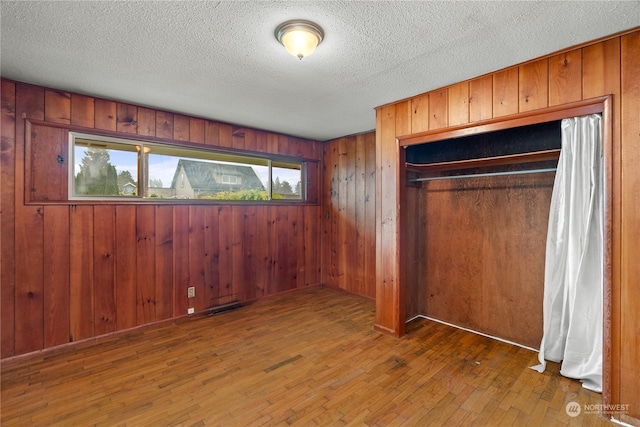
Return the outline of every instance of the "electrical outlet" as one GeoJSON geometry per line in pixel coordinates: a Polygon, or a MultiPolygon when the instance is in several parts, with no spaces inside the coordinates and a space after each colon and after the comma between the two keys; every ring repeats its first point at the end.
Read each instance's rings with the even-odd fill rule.
{"type": "Polygon", "coordinates": [[[188,287],[188,298],[194,298],[195,296],[195,287],[188,287]]]}
{"type": "Polygon", "coordinates": [[[188,308],[188,315],[190,315],[194,314],[195,309],[193,307],[189,307],[191,308],[188,308]]]}

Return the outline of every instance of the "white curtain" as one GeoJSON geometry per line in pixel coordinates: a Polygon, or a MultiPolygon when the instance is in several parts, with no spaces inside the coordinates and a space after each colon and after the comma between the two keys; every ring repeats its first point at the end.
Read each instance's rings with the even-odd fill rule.
{"type": "Polygon", "coordinates": [[[598,392],[602,391],[603,274],[604,240],[603,175],[601,118],[599,114],[561,120],[562,146],[552,194],[546,250],[543,313],[543,335],[538,358],[541,364],[531,368],[543,373],[546,366],[545,359],[555,362],[562,362],[560,373],[564,376],[581,380],[584,387],[598,392]]]}

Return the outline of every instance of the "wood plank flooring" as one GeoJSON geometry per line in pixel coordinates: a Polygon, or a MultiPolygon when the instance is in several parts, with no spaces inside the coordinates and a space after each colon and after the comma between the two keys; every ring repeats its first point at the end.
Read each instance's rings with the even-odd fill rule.
{"type": "Polygon", "coordinates": [[[614,425],[597,414],[582,413],[573,419],[566,414],[565,405],[573,400],[581,405],[601,403],[601,395],[583,389],[579,382],[559,376],[559,366],[553,363],[543,375],[528,368],[538,362],[534,352],[423,319],[409,324],[407,336],[398,340],[373,331],[375,305],[372,301],[329,288],[312,288],[265,299],[237,310],[138,332],[80,348],[68,348],[19,360],[4,360],[1,374],[1,426],[317,426],[389,426],[464,425],[493,426],[614,425]]]}

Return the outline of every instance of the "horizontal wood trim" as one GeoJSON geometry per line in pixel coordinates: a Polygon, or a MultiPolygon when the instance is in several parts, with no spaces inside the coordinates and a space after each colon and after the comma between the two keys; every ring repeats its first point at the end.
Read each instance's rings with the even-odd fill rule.
{"type": "Polygon", "coordinates": [[[565,118],[604,112],[604,104],[609,96],[604,96],[559,106],[549,107],[533,111],[495,118],[481,122],[452,127],[441,130],[430,131],[416,134],[398,136],[397,139],[400,146],[408,146],[432,142],[451,138],[455,138],[514,128],[564,119],[565,118]]]}

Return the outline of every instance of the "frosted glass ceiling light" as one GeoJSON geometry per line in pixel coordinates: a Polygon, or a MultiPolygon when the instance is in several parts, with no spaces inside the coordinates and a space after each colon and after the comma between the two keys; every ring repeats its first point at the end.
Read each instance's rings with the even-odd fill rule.
{"type": "Polygon", "coordinates": [[[275,29],[275,36],[279,42],[283,45],[290,54],[299,58],[300,60],[307,56],[309,56],[322,41],[324,36],[323,29],[313,22],[303,20],[293,20],[282,23],[275,29]]]}

